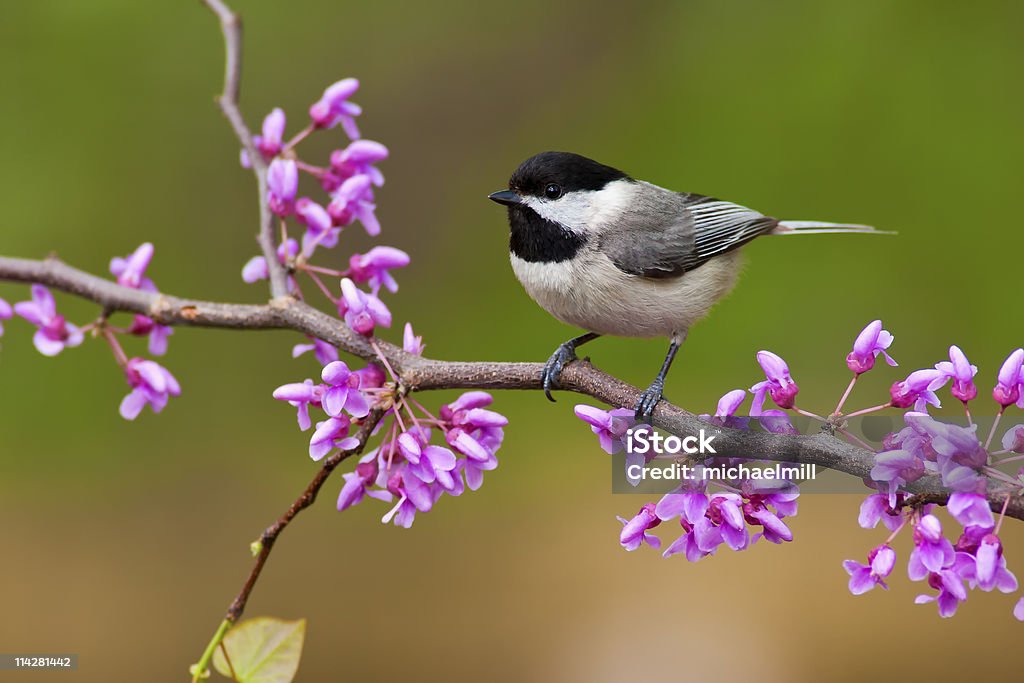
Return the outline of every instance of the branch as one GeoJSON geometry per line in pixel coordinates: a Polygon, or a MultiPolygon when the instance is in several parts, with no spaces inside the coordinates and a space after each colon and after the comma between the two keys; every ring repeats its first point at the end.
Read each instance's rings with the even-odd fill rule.
{"type": "Polygon", "coordinates": [[[244,611],[246,604],[278,537],[300,512],[314,503],[320,490],[335,468],[343,461],[362,452],[377,425],[385,412],[379,409],[373,409],[367,417],[363,418],[360,430],[357,435],[357,443],[353,448],[338,452],[328,457],[304,491],[281,516],[278,520],[264,530],[258,541],[253,544],[255,562],[242,588],[229,607],[225,616],[205,650],[199,661],[193,668],[193,682],[197,683],[201,680],[217,647],[222,641],[227,632],[238,620],[244,611]]]}
{"type": "MultiPolygon", "coordinates": [[[[38,283],[94,301],[110,312],[120,311],[144,314],[165,325],[184,325],[248,330],[267,329],[288,329],[324,340],[342,350],[368,361],[377,361],[377,354],[366,338],[353,332],[344,322],[290,297],[279,297],[264,305],[222,303],[188,299],[127,288],[72,267],[52,257],[42,261],[0,257],[0,280],[38,283]]],[[[839,471],[862,479],[869,478],[875,454],[824,432],[812,435],[788,435],[720,428],[667,401],[660,402],[653,413],[656,426],[683,437],[703,430],[713,436],[719,455],[753,458],[774,462],[805,463],[839,471]]],[[[442,389],[541,390],[542,363],[445,361],[408,354],[393,344],[379,340],[375,343],[397,374],[408,392],[442,389]]],[[[567,365],[561,377],[560,387],[616,407],[635,405],[641,390],[598,369],[584,359],[567,365]]],[[[913,494],[928,494],[931,502],[945,502],[940,480],[926,476],[906,488],[913,494]]],[[[1024,520],[1024,496],[1012,496],[1006,515],[1024,520]]],[[[1006,498],[1004,494],[990,494],[989,501],[994,510],[1000,510],[1006,498]]]]}
{"type": "Polygon", "coordinates": [[[217,99],[218,105],[230,124],[237,138],[248,155],[257,183],[260,218],[260,229],[256,238],[267,263],[272,296],[277,297],[286,296],[288,292],[286,272],[278,260],[274,240],[274,217],[267,204],[267,165],[253,143],[252,136],[238,105],[241,80],[242,54],[242,19],[220,0],[201,0],[219,19],[225,43],[225,71],[223,91],[217,99]]]}

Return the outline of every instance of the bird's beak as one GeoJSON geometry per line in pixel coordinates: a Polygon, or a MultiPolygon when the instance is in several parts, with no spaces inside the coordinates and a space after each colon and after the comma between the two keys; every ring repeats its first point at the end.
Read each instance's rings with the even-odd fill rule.
{"type": "Polygon", "coordinates": [[[511,206],[522,203],[522,200],[518,194],[510,190],[502,190],[488,195],[488,199],[500,204],[511,206]]]}

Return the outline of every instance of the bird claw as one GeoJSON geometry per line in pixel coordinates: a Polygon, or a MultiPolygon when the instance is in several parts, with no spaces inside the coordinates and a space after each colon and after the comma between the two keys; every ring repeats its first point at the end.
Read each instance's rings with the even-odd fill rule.
{"type": "Polygon", "coordinates": [[[664,386],[664,382],[656,379],[646,390],[642,392],[636,405],[634,417],[637,424],[649,424],[655,408],[662,398],[664,386]]]}
{"type": "Polygon", "coordinates": [[[547,361],[542,372],[542,382],[545,395],[551,402],[556,402],[551,393],[551,389],[557,389],[561,388],[559,382],[560,375],[565,365],[572,361],[577,359],[574,346],[567,342],[560,345],[547,361]]]}

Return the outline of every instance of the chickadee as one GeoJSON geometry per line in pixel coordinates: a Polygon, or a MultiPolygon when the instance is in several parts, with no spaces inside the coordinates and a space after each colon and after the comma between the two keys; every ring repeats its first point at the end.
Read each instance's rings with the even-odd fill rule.
{"type": "Polygon", "coordinates": [[[576,348],[602,335],[633,337],[669,337],[671,342],[661,370],[635,406],[635,419],[648,422],[663,392],[666,375],[690,327],[734,286],[740,267],[739,247],[759,236],[823,233],[878,233],[871,226],[803,221],[780,221],[743,206],[697,194],[674,192],[628,176],[623,172],[579,155],[565,152],[545,152],[526,159],[512,175],[507,189],[490,194],[488,198],[509,208],[511,267],[529,295],[556,319],[588,331],[560,345],[545,364],[541,380],[549,400],[564,366],[576,358],[576,348]]]}

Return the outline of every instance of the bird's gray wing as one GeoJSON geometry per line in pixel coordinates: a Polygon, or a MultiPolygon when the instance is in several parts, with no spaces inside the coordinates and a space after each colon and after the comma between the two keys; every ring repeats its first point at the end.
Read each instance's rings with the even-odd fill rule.
{"type": "Polygon", "coordinates": [[[658,279],[676,277],[699,267],[715,256],[728,252],[773,229],[779,222],[747,207],[701,195],[671,193],[671,197],[663,195],[630,214],[631,225],[621,225],[601,235],[601,249],[619,269],[629,274],[658,279]]]}

